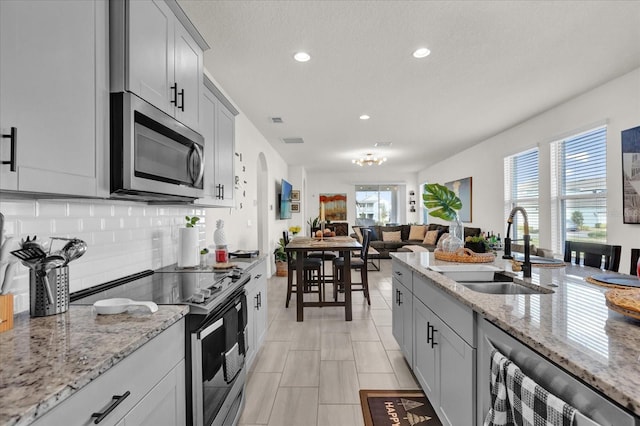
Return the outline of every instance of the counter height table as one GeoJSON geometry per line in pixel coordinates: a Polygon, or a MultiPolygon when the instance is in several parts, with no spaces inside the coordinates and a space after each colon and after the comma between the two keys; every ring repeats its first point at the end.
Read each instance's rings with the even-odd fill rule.
{"type": "Polygon", "coordinates": [[[295,237],[285,248],[285,252],[296,252],[296,299],[297,321],[300,322],[304,320],[304,307],[345,306],[345,321],[352,321],[351,278],[350,270],[351,268],[351,251],[362,250],[362,245],[352,238],[345,236],[339,237],[326,237],[322,239],[305,237],[295,237]],[[311,251],[338,251],[341,257],[345,258],[344,265],[345,271],[349,271],[344,274],[344,283],[345,301],[331,301],[321,300],[317,302],[306,302],[303,300],[304,280],[304,269],[303,265],[305,254],[311,251]]]}

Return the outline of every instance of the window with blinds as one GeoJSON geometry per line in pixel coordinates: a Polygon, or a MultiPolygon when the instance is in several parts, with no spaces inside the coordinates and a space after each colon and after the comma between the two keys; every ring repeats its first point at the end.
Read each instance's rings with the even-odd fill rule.
{"type": "Polygon", "coordinates": [[[563,252],[565,240],[601,243],[606,242],[606,126],[602,126],[565,139],[551,143],[552,197],[552,220],[555,232],[552,232],[552,243],[555,252],[563,252]]]}
{"type": "MultiPolygon", "coordinates": [[[[539,245],[539,156],[538,149],[536,148],[504,158],[504,178],[505,186],[504,190],[505,198],[505,220],[514,206],[521,206],[526,210],[528,219],[532,244],[539,245]]],[[[519,214],[514,217],[514,222],[512,228],[512,240],[521,239],[524,233],[524,224],[521,216],[519,214]]]]}

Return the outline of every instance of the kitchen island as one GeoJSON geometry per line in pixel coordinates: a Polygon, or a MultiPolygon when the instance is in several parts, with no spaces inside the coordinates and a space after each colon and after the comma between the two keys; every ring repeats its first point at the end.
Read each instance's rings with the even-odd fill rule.
{"type": "MultiPolygon", "coordinates": [[[[153,315],[143,308],[133,309],[126,313],[111,315],[97,315],[91,306],[71,306],[66,313],[51,316],[32,318],[26,313],[16,316],[13,329],[0,334],[0,425],[27,425],[37,420],[90,385],[140,348],[181,320],[188,312],[188,306],[162,305],[153,315]]],[[[98,411],[102,408],[100,401],[96,401],[97,406],[86,409],[98,411]]],[[[131,381],[140,380],[140,376],[130,377],[131,381]]],[[[77,421],[70,418],[66,424],[71,424],[77,421]]],[[[175,332],[183,337],[183,329],[175,332]]],[[[180,341],[178,346],[183,347],[184,343],[180,341]]]]}
{"type": "MultiPolygon", "coordinates": [[[[421,292],[425,286],[434,288],[437,292],[472,314],[475,322],[488,321],[553,363],[615,402],[636,416],[640,415],[640,371],[638,367],[640,352],[640,322],[609,311],[605,303],[606,288],[587,283],[583,278],[603,272],[599,269],[570,265],[559,268],[542,268],[534,267],[532,277],[524,279],[522,272],[514,273],[509,262],[497,257],[493,265],[505,270],[506,274],[514,276],[514,281],[539,290],[541,294],[491,294],[476,292],[455,281],[429,269],[429,265],[452,265],[453,263],[435,260],[432,253],[393,253],[394,274],[402,275],[402,267],[413,274],[413,293],[421,292]]],[[[479,346],[479,337],[474,333],[460,334],[474,350],[479,346]]],[[[418,360],[406,358],[410,364],[416,364],[418,360]]],[[[417,353],[409,346],[405,353],[417,353]]],[[[428,330],[425,339],[434,338],[428,330]]],[[[457,313],[452,319],[463,321],[457,313]]],[[[455,324],[446,324],[456,331],[455,324]]],[[[489,366],[478,365],[478,370],[489,366]]]]}

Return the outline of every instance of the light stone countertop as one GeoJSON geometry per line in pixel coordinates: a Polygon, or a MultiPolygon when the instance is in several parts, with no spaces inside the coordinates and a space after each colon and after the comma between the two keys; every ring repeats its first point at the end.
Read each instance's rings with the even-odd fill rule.
{"type": "Polygon", "coordinates": [[[153,315],[143,309],[133,309],[125,313],[113,315],[97,315],[91,306],[70,306],[66,313],[44,317],[30,318],[28,313],[17,315],[14,320],[14,329],[0,333],[0,425],[21,425],[30,423],[69,397],[147,342],[178,321],[188,313],[188,307],[181,305],[161,305],[153,315]]]}
{"type": "Polygon", "coordinates": [[[594,268],[571,265],[561,268],[532,268],[532,278],[522,279],[522,272],[516,273],[511,272],[511,263],[498,257],[492,265],[500,267],[515,277],[514,281],[550,289],[554,293],[529,295],[500,295],[475,292],[436,272],[427,269],[429,265],[451,265],[455,263],[434,260],[433,253],[392,253],[393,257],[409,266],[415,273],[431,280],[438,287],[475,311],[511,335],[637,415],[640,415],[640,321],[623,316],[606,308],[604,293],[607,288],[587,283],[584,278],[604,271],[594,268]]]}

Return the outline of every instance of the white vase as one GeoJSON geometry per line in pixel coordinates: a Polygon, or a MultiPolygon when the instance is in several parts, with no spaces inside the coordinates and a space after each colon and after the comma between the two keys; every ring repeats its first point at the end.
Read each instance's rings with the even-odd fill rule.
{"type": "Polygon", "coordinates": [[[199,229],[194,227],[194,228],[179,228],[178,255],[178,267],[184,268],[187,267],[195,267],[199,265],[200,258],[199,239],[199,229]]]}

